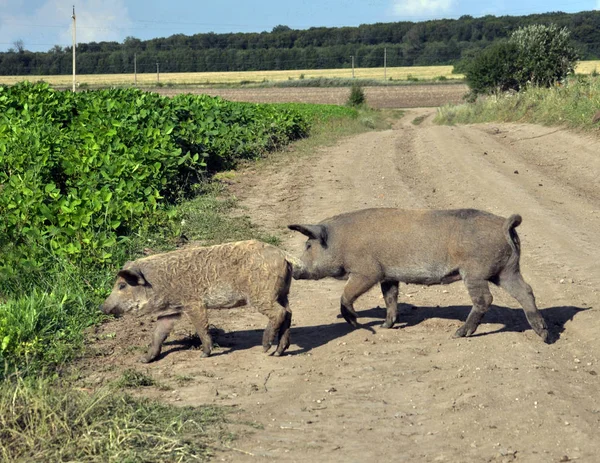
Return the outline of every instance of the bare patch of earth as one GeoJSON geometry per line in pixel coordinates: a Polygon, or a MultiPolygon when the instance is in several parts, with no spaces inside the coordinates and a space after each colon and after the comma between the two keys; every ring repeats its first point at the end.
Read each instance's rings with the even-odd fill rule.
{"type": "MultiPolygon", "coordinates": [[[[231,101],[241,101],[259,103],[283,103],[290,102],[343,105],[347,101],[350,91],[348,87],[306,88],[260,88],[246,89],[242,88],[224,89],[172,89],[161,87],[152,90],[158,93],[170,96],[181,93],[207,94],[213,96],[218,96],[231,101]]],[[[461,103],[463,97],[468,91],[468,86],[461,84],[423,84],[419,85],[389,86],[385,87],[364,87],[367,103],[370,107],[378,109],[390,108],[436,107],[451,103],[461,103]]]]}

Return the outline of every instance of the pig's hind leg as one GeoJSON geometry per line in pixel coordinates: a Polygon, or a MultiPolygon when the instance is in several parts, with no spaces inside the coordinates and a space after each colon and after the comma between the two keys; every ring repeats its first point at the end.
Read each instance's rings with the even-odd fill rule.
{"type": "Polygon", "coordinates": [[[396,322],[397,316],[397,304],[399,289],[399,282],[395,281],[383,281],[380,285],[383,294],[387,309],[386,314],[386,321],[382,325],[383,328],[392,328],[396,322]]]}
{"type": "Polygon", "coordinates": [[[279,340],[277,349],[273,355],[278,356],[282,355],[285,350],[289,347],[290,343],[290,330],[292,318],[292,313],[287,306],[284,320],[281,325],[279,329],[279,333],[278,338],[279,340]]]}
{"type": "Polygon", "coordinates": [[[289,347],[290,340],[291,312],[288,308],[281,305],[277,302],[268,302],[254,303],[259,312],[268,317],[269,321],[264,331],[262,341],[263,349],[265,353],[269,351],[277,335],[279,338],[278,347],[274,354],[276,356],[280,356],[287,347],[289,347]]]}
{"type": "Polygon", "coordinates": [[[209,333],[208,310],[204,304],[196,304],[188,310],[184,312],[189,318],[202,342],[202,351],[201,357],[204,358],[210,356],[212,349],[212,338],[209,333]]]}
{"type": "Polygon", "coordinates": [[[454,335],[454,337],[467,337],[472,335],[476,330],[492,302],[493,297],[489,289],[489,284],[487,280],[481,279],[473,279],[467,278],[465,281],[465,285],[472,300],[473,306],[464,325],[459,328],[454,335]]]}
{"type": "Polygon", "coordinates": [[[499,278],[498,285],[504,289],[520,303],[524,310],[527,319],[534,332],[540,336],[544,342],[548,343],[553,342],[549,334],[546,322],[536,305],[534,294],[529,284],[526,283],[519,272],[503,272],[499,278]]]}

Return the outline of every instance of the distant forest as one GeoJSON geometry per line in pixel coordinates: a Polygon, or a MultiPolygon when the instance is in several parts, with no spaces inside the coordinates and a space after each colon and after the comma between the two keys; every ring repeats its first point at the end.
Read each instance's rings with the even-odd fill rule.
{"type": "MultiPolygon", "coordinates": [[[[84,74],[134,73],[134,64],[138,73],[157,72],[157,62],[161,72],[190,72],[345,68],[352,67],[352,58],[356,67],[384,67],[384,49],[388,67],[420,65],[452,65],[462,58],[490,45],[493,41],[507,37],[517,28],[532,24],[555,24],[569,29],[581,59],[600,59],[600,10],[570,14],[558,12],[523,16],[486,16],[478,18],[463,16],[458,19],[436,20],[421,22],[397,22],[335,28],[318,27],[305,30],[295,30],[283,25],[275,26],[271,32],[253,33],[205,33],[188,36],[181,34],[144,41],[129,36],[122,42],[81,43],[77,45],[77,73],[84,74]]],[[[68,74],[72,73],[72,48],[56,46],[47,52],[29,52],[24,44],[16,42],[13,49],[0,54],[0,75],[47,75],[68,74]]]]}

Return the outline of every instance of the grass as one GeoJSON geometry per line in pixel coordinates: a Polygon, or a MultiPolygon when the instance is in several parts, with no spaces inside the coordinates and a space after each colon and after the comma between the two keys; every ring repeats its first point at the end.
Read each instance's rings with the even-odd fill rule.
{"type": "Polygon", "coordinates": [[[54,379],[14,377],[0,384],[0,460],[6,462],[28,462],[35,461],[56,462],[61,461],[94,462],[176,462],[206,461],[212,454],[211,443],[228,440],[230,436],[224,430],[225,410],[211,406],[195,407],[177,407],[121,393],[111,388],[105,388],[95,391],[77,390],[54,379]]]}
{"type": "Polygon", "coordinates": [[[412,122],[413,125],[419,125],[429,116],[427,115],[422,115],[413,119],[412,122]]]}
{"type": "Polygon", "coordinates": [[[569,79],[565,84],[549,88],[540,88],[532,87],[516,94],[509,94],[478,99],[475,103],[466,104],[455,106],[446,106],[439,109],[435,122],[447,124],[501,121],[507,122],[511,121],[528,122],[549,125],[563,125],[574,128],[587,129],[597,128],[598,124],[593,122],[593,117],[600,107],[600,78],[596,76],[586,76],[578,75],[569,79]]]}
{"type": "Polygon", "coordinates": [[[133,369],[126,369],[122,374],[120,378],[116,381],[115,385],[120,388],[134,388],[154,386],[158,384],[156,380],[149,375],[133,369]]]}

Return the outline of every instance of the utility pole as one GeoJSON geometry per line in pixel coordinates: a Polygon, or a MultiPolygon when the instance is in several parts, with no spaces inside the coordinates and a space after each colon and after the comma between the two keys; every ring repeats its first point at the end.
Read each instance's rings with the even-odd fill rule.
{"type": "Polygon", "coordinates": [[[76,18],[74,5],[73,4],[72,25],[72,71],[73,75],[72,90],[74,93],[76,90],[76,18]]]}
{"type": "Polygon", "coordinates": [[[159,63],[157,60],[156,64],[157,76],[157,84],[159,84],[159,63]]]}
{"type": "Polygon", "coordinates": [[[137,86],[137,53],[134,53],[134,86],[137,86]]]}
{"type": "Polygon", "coordinates": [[[388,48],[384,47],[384,80],[387,80],[387,49],[388,48]]]}
{"type": "Polygon", "coordinates": [[[355,76],[354,71],[354,55],[351,55],[352,63],[352,78],[356,77],[355,76]]]}

